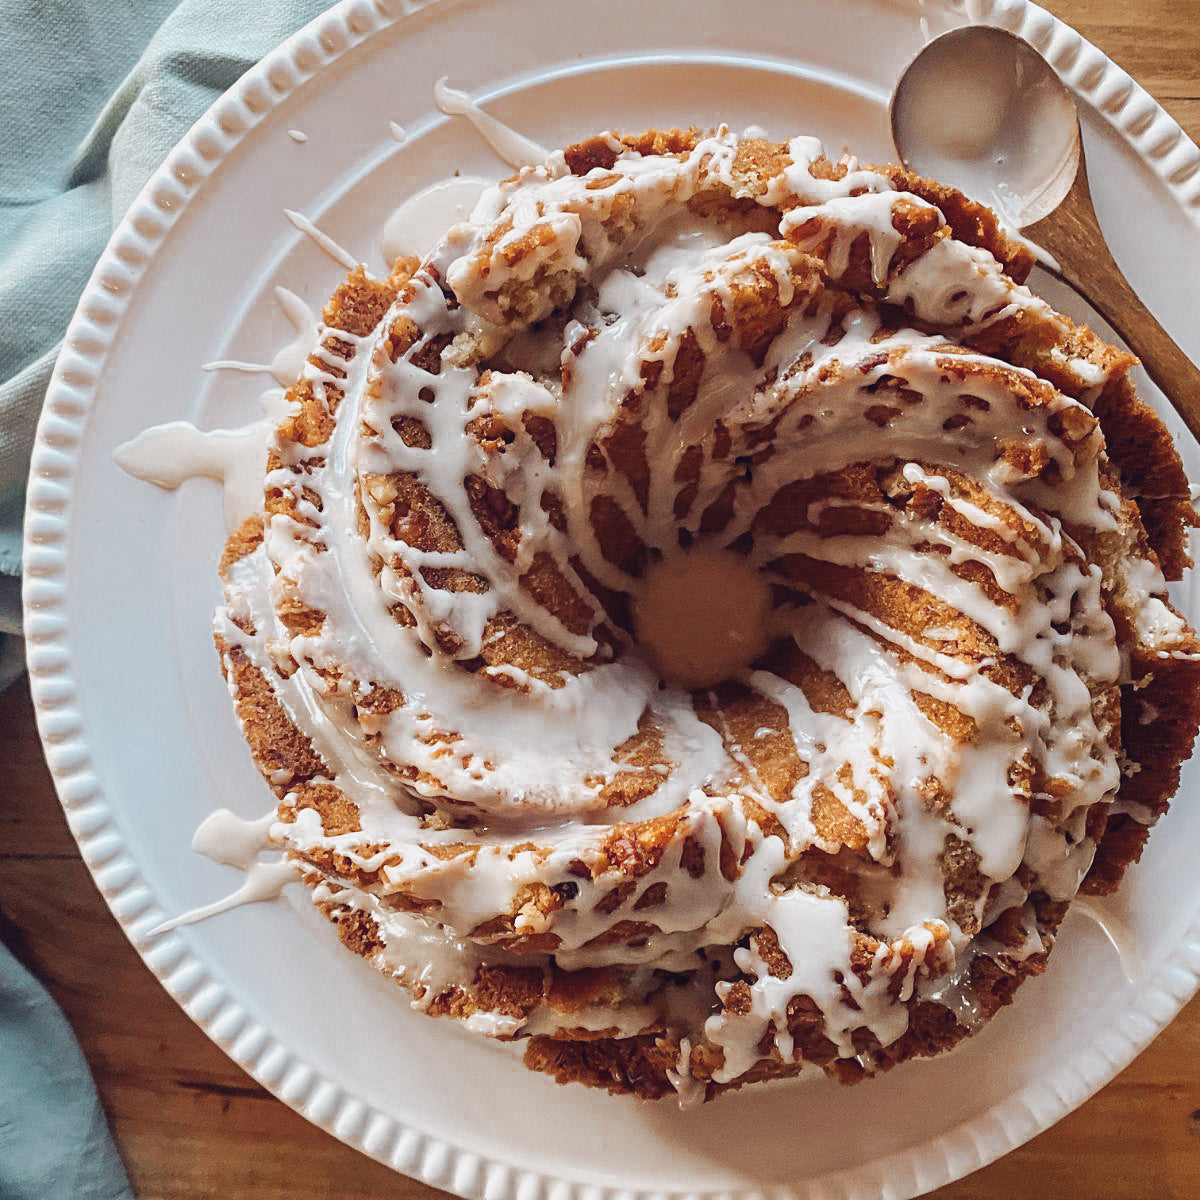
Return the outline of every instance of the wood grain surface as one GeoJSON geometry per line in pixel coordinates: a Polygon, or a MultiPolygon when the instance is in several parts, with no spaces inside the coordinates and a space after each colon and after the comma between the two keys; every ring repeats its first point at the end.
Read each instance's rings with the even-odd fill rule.
{"type": "MultiPolygon", "coordinates": [[[[41,757],[27,687],[22,680],[0,697],[0,763],[5,764],[5,786],[0,789],[0,937],[46,983],[69,1017],[93,1068],[101,1096],[140,1200],[194,1200],[223,1196],[239,1200],[357,1200],[366,1196],[430,1200],[443,1194],[391,1172],[307,1123],[246,1076],[177,1007],[133,951],[95,889],[67,828],[41,757]]],[[[937,1200],[1009,1200],[1020,1197],[1101,1200],[1193,1200],[1200,1195],[1200,1004],[1197,998],[1128,1070],[1077,1111],[1030,1143],[965,1180],[933,1193],[937,1200]]],[[[1200,0],[1059,0],[1047,6],[1129,71],[1196,139],[1200,132],[1200,0]]]]}

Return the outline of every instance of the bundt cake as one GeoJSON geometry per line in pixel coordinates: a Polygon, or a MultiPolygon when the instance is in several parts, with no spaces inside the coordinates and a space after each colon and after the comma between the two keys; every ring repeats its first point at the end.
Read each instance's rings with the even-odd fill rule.
{"type": "Polygon", "coordinates": [[[263,510],[228,542],[215,637],[245,737],[279,804],[272,840],[291,857],[345,944],[407,989],[415,1007],[500,1039],[524,1039],[529,1067],[616,1092],[697,1097],[815,1067],[846,1082],[950,1047],[1008,1002],[1021,980],[1040,971],[1071,898],[1113,888],[1175,788],[1200,712],[1200,643],[1164,593],[1187,564],[1188,488],[1168,433],[1130,384],[1131,357],[1055,311],[1023,285],[1032,256],[962,194],[899,169],[830,159],[812,138],[778,144],[721,130],[596,136],[494,187],[424,262],[399,260],[387,280],[353,271],[327,303],[317,343],[268,446],[263,510]]]}

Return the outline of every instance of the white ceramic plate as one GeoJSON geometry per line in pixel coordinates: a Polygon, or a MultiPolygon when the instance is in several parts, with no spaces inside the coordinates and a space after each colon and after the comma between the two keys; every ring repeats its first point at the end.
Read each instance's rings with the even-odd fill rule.
{"type": "Polygon", "coordinates": [[[1200,843],[1195,769],[1119,901],[1133,951],[1123,963],[1096,926],[1076,914],[1067,922],[1047,976],[1024,987],[1015,1006],[956,1053],[850,1090],[818,1078],[730,1096],[697,1112],[612,1098],[526,1073],[512,1052],[410,1012],[400,991],[342,949],[302,895],[249,906],[167,935],[149,936],[158,921],[231,892],[239,876],[190,852],[192,831],[219,804],[254,817],[270,803],[236,732],[207,632],[218,590],[213,568],[224,535],[218,488],[200,479],[168,495],[119,472],[111,450],[150,425],[180,418],[211,429],[254,419],[262,378],[200,370],[213,359],[263,361],[292,334],[272,295],[283,284],[318,308],[342,270],[282,215],[296,209],[375,266],[383,220],[405,195],[453,170],[496,177],[507,172],[465,122],[441,117],[431,99],[442,74],[541,143],[562,144],[605,127],[756,122],[777,137],[807,131],[868,158],[888,158],[886,99],[897,73],[930,33],[975,18],[1017,29],[1042,49],[1086,101],[1084,124],[1098,205],[1131,277],[1192,357],[1200,356],[1200,328],[1191,293],[1200,270],[1200,153],[1142,90],[1077,34],[1022,0],[957,5],[950,0],[685,0],[381,2],[350,0],[297,35],[250,73],[202,119],[148,185],[102,257],[68,334],[41,424],[31,480],[26,549],[29,662],[45,749],[69,820],[104,895],[147,962],[192,1017],[259,1081],[318,1125],[401,1171],[463,1195],[502,1200],[684,1196],[904,1198],[962,1176],[1047,1127],[1111,1078],[1194,993],[1200,968],[1200,885],[1190,848],[1200,843]]]}

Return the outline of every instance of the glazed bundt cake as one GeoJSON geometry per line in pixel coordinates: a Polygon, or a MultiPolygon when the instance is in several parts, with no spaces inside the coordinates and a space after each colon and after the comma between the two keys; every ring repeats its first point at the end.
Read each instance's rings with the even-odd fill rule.
{"type": "Polygon", "coordinates": [[[264,509],[229,541],[215,637],[246,739],[279,804],[273,840],[291,856],[344,943],[409,990],[414,1006],[500,1039],[524,1039],[530,1067],[619,1092],[699,1095],[817,1067],[847,1081],[950,1047],[1008,1002],[1022,979],[1042,970],[1057,926],[1078,890],[1110,891],[1172,794],[1196,728],[1200,643],[1166,598],[1164,580],[1187,566],[1188,488],[1167,432],[1129,383],[1130,357],[1053,310],[1022,285],[1033,260],[981,206],[901,169],[830,160],[812,138],[777,144],[720,130],[598,136],[494,187],[423,263],[400,260],[386,281],[354,271],[328,301],[317,345],[268,446],[264,509]]]}

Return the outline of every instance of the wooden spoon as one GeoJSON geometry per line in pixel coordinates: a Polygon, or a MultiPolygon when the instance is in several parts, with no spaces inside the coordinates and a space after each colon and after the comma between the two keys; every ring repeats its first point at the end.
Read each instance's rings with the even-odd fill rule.
{"type": "Polygon", "coordinates": [[[1141,360],[1148,375],[1163,392],[1194,437],[1200,440],[1200,372],[1143,304],[1111,256],[1091,200],[1074,95],[1029,43],[1004,29],[977,25],[956,29],[931,41],[905,70],[893,94],[890,111],[893,140],[902,162],[909,168],[955,186],[996,209],[1005,221],[1021,230],[1055,261],[1041,264],[1094,307],[1141,360]]]}

